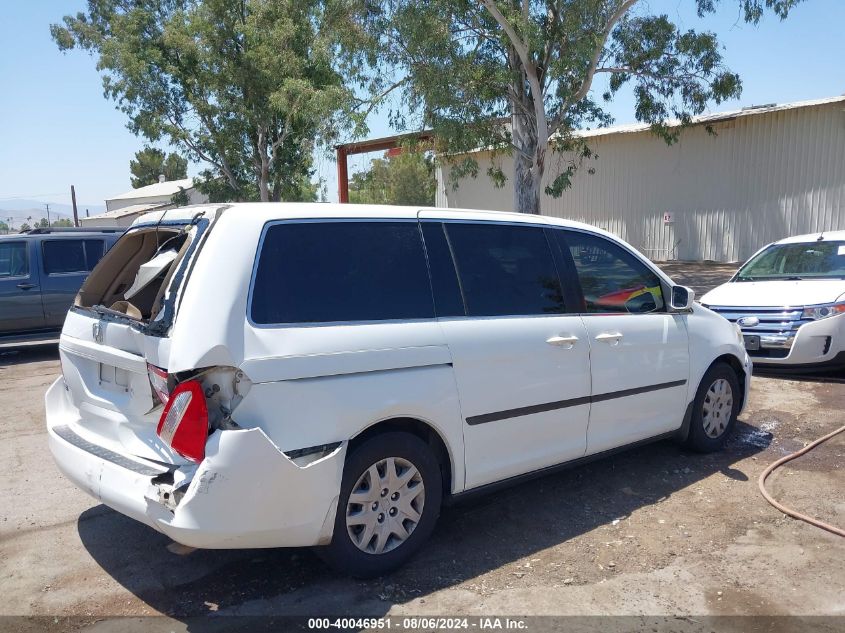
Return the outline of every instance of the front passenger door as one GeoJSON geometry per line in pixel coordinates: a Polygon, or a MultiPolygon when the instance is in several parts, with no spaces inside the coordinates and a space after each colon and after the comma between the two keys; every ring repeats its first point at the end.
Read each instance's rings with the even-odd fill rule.
{"type": "Polygon", "coordinates": [[[629,250],[605,237],[582,231],[568,229],[555,231],[563,256],[573,267],[583,294],[582,317],[589,336],[592,383],[591,409],[587,437],[587,454],[592,454],[669,432],[680,427],[687,404],[689,369],[688,339],[684,315],[668,313],[660,277],[629,250]]]}
{"type": "Polygon", "coordinates": [[[0,241],[0,335],[36,330],[44,327],[44,320],[37,268],[30,265],[34,240],[4,240],[0,241]]]}

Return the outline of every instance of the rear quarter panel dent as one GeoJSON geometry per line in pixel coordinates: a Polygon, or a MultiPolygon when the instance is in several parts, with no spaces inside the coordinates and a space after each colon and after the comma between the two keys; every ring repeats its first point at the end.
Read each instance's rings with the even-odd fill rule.
{"type": "Polygon", "coordinates": [[[464,480],[463,457],[463,429],[458,396],[450,364],[394,370],[254,384],[233,415],[239,425],[250,428],[261,428],[280,450],[285,451],[351,439],[375,424],[393,418],[414,418],[429,424],[442,438],[452,461],[453,473],[453,489],[462,490],[464,480]]]}
{"type": "Polygon", "coordinates": [[[224,548],[229,546],[246,547],[304,546],[317,544],[325,540],[326,515],[335,507],[342,476],[346,447],[345,443],[331,454],[305,468],[298,467],[281,452],[261,429],[219,431],[209,438],[206,457],[192,481],[186,494],[170,520],[157,522],[161,529],[179,542],[199,547],[224,548]]]}

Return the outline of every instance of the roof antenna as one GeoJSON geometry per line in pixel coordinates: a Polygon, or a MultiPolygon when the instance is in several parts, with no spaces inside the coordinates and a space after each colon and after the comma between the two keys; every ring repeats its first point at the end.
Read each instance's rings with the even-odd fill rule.
{"type": "Polygon", "coordinates": [[[822,230],[817,239],[817,241],[823,241],[824,237],[824,231],[822,230]]]}

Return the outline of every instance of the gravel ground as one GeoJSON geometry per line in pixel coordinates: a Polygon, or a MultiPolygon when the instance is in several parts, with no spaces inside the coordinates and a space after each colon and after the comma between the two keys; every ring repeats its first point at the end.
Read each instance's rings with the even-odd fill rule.
{"type": "MultiPolygon", "coordinates": [[[[0,430],[0,615],[75,617],[55,624],[95,630],[148,630],[151,621],[130,619],[102,623],[103,617],[165,614],[166,630],[202,630],[190,617],[209,615],[402,615],[580,615],[603,614],[665,616],[749,615],[830,615],[845,623],[845,540],[779,514],[763,500],[757,488],[758,475],[770,462],[843,424],[845,377],[755,377],[749,404],[725,452],[704,456],[685,452],[669,442],[661,442],[499,492],[467,504],[445,508],[431,543],[407,566],[389,577],[364,582],[337,576],[309,550],[183,551],[162,535],[103,506],[76,489],[56,469],[46,445],[41,395],[60,372],[55,346],[0,349],[0,407],[7,421],[0,430]]],[[[838,437],[775,473],[769,489],[789,506],[845,527],[845,437],[838,437]]],[[[711,285],[733,271],[673,264],[669,274],[694,286],[711,285]]],[[[0,627],[22,630],[46,627],[45,620],[0,619],[0,627]]]]}
{"type": "Polygon", "coordinates": [[[738,269],[739,263],[727,264],[712,262],[700,263],[672,261],[668,262],[658,262],[658,266],[676,282],[690,287],[695,291],[696,297],[700,298],[703,294],[716,286],[726,282],[738,269]]]}

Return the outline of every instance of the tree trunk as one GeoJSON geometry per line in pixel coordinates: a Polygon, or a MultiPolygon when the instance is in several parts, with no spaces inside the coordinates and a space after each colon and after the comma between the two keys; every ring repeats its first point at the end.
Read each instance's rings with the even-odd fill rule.
{"type": "Polygon", "coordinates": [[[263,202],[270,202],[269,183],[269,162],[266,158],[262,156],[259,172],[259,180],[258,184],[259,186],[260,200],[263,202]]]}
{"type": "Polygon", "coordinates": [[[265,127],[259,127],[253,148],[253,163],[257,180],[259,194],[261,202],[270,202],[269,181],[270,159],[267,152],[267,133],[265,127]]]}
{"type": "Polygon", "coordinates": [[[279,202],[281,199],[282,185],[281,181],[281,177],[277,175],[274,179],[272,192],[270,198],[272,202],[279,202]]]}
{"type": "Polygon", "coordinates": [[[540,191],[542,175],[542,170],[538,168],[538,146],[535,129],[524,113],[514,112],[512,116],[512,128],[513,142],[516,149],[513,154],[514,158],[514,210],[519,213],[540,214],[540,191]]]}

